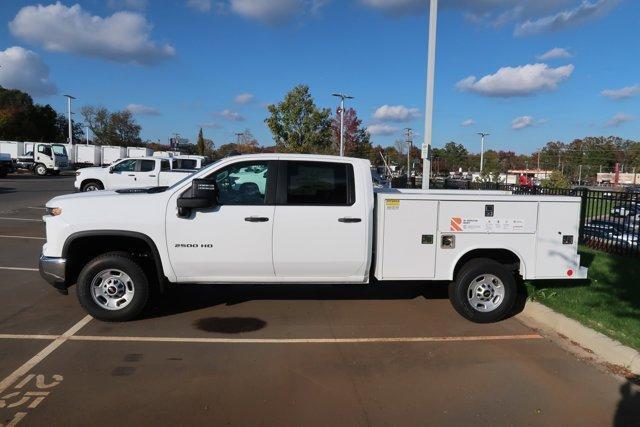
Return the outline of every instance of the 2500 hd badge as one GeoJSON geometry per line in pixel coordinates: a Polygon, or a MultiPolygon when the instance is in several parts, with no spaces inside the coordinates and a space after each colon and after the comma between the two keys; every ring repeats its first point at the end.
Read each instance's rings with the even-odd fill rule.
{"type": "Polygon", "coordinates": [[[176,243],[174,247],[177,248],[213,248],[213,244],[211,243],[200,243],[202,244],[194,243],[176,243]]]}

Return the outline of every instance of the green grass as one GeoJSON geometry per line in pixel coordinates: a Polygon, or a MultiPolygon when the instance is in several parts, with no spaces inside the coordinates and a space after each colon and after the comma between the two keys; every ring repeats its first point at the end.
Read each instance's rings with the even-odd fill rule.
{"type": "Polygon", "coordinates": [[[552,281],[526,282],[529,297],[555,310],[615,339],[628,346],[640,350],[640,259],[631,257],[620,257],[581,247],[581,263],[589,268],[588,281],[552,281]]]}

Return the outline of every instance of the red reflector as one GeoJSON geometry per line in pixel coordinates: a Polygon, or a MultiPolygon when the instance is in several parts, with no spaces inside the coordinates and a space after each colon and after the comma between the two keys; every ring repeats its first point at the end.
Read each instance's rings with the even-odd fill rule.
{"type": "Polygon", "coordinates": [[[574,271],[572,269],[568,269],[570,270],[567,270],[567,276],[571,277],[572,276],[573,276],[574,271]]]}

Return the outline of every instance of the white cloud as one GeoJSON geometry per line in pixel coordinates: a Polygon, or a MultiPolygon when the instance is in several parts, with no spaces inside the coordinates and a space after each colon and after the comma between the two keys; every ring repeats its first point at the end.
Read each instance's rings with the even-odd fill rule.
{"type": "Polygon", "coordinates": [[[107,4],[110,8],[115,9],[119,9],[121,8],[143,10],[147,8],[148,2],[147,0],[108,0],[107,4]]]}
{"type": "Polygon", "coordinates": [[[555,47],[542,54],[537,56],[537,59],[545,61],[553,59],[570,58],[573,56],[567,49],[555,47]]]}
{"type": "Polygon", "coordinates": [[[409,121],[415,118],[420,116],[420,111],[416,108],[408,108],[403,105],[389,106],[391,105],[383,105],[375,111],[373,116],[376,120],[385,121],[404,122],[409,121]]]}
{"type": "Polygon", "coordinates": [[[85,12],[79,4],[69,7],[57,2],[47,6],[40,5],[23,7],[9,24],[9,28],[14,36],[39,45],[50,51],[71,53],[119,62],[150,65],[175,55],[175,50],[170,44],[158,44],[150,39],[151,25],[142,14],[130,12],[117,12],[110,16],[104,18],[85,12]]]}
{"type": "Polygon", "coordinates": [[[387,124],[381,123],[379,124],[372,124],[367,127],[367,131],[372,135],[391,135],[395,133],[400,129],[387,124]]]}
{"type": "Polygon", "coordinates": [[[607,89],[602,91],[600,95],[608,97],[614,100],[619,100],[632,97],[640,93],[640,85],[636,85],[624,87],[619,89],[607,89]]]}
{"type": "Polygon", "coordinates": [[[211,10],[212,4],[211,0],[187,0],[187,6],[190,8],[200,12],[207,12],[211,10]]]}
{"type": "Polygon", "coordinates": [[[532,116],[521,116],[514,119],[511,123],[511,128],[514,130],[520,130],[534,125],[534,120],[532,116]]]}
{"type": "Polygon", "coordinates": [[[627,122],[634,120],[634,117],[630,115],[622,113],[617,113],[609,120],[605,123],[605,127],[615,127],[619,126],[624,123],[627,122]]]}
{"type": "Polygon", "coordinates": [[[234,100],[235,103],[238,104],[242,105],[250,103],[254,99],[254,95],[249,93],[241,93],[236,96],[234,100]]]}
{"type": "Polygon", "coordinates": [[[132,113],[136,115],[157,116],[161,115],[160,111],[153,107],[147,106],[140,104],[129,104],[125,109],[132,113]]]}
{"type": "Polygon", "coordinates": [[[215,122],[205,122],[207,123],[203,123],[199,124],[199,127],[211,129],[219,129],[222,127],[219,123],[215,122]]]}
{"type": "Polygon", "coordinates": [[[459,124],[464,127],[468,127],[476,124],[476,122],[474,119],[470,118],[465,120],[459,124]]]}
{"type": "Polygon", "coordinates": [[[289,20],[303,9],[303,4],[301,0],[229,0],[229,4],[232,11],[246,18],[268,24],[277,24],[285,22],[289,20]]]}
{"type": "Polygon", "coordinates": [[[517,36],[527,36],[534,35],[551,31],[558,31],[567,28],[577,26],[589,21],[603,16],[615,7],[619,2],[619,0],[598,0],[594,2],[583,0],[578,6],[572,9],[560,11],[554,14],[531,20],[527,20],[517,25],[514,34],[517,36]]]}
{"type": "Polygon", "coordinates": [[[456,86],[459,90],[471,92],[490,97],[505,97],[528,96],[544,91],[556,90],[558,84],[568,78],[574,72],[574,66],[570,64],[552,69],[547,64],[537,63],[520,66],[500,68],[496,73],[487,75],[478,80],[475,76],[470,76],[458,82],[456,86]]]}
{"type": "Polygon", "coordinates": [[[244,121],[245,119],[243,116],[238,113],[228,109],[227,109],[220,111],[215,114],[227,120],[232,121],[244,121]]]}
{"type": "Polygon", "coordinates": [[[18,46],[14,46],[0,52],[0,85],[6,88],[13,89],[18,89],[36,97],[46,97],[57,93],[57,86],[49,80],[49,68],[36,53],[18,46]]]}

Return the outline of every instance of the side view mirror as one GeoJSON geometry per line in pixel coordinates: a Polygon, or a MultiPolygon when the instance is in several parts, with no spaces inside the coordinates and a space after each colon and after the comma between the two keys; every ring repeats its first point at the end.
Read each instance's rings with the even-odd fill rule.
{"type": "Polygon", "coordinates": [[[109,166],[108,171],[108,173],[112,174],[113,172],[114,174],[114,166],[109,166]]]}
{"type": "Polygon", "coordinates": [[[215,207],[217,205],[218,197],[218,188],[214,179],[194,179],[192,182],[191,188],[178,198],[177,202],[178,212],[179,216],[188,216],[192,209],[202,209],[215,207]]]}

